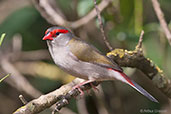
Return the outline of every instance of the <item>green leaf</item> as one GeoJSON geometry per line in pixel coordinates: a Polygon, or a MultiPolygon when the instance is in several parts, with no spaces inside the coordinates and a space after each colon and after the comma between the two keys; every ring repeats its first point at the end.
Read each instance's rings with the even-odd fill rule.
{"type": "Polygon", "coordinates": [[[6,75],[6,76],[1,79],[0,78],[0,83],[9,76],[11,75],[9,74],[6,75]]]}
{"type": "Polygon", "coordinates": [[[4,33],[3,33],[0,38],[0,47],[3,41],[3,39],[4,39],[6,34],[4,33]]]}
{"type": "Polygon", "coordinates": [[[39,17],[39,13],[32,7],[26,7],[22,8],[18,10],[15,11],[8,16],[0,25],[0,34],[5,32],[8,36],[7,39],[12,38],[12,36],[16,33],[21,32],[19,31],[23,31],[25,30],[31,26],[33,26],[33,24],[37,19],[39,17]]]}
{"type": "Polygon", "coordinates": [[[77,12],[80,17],[84,16],[85,15],[93,8],[94,4],[93,5],[93,0],[81,0],[78,4],[77,8],[77,12]]]}

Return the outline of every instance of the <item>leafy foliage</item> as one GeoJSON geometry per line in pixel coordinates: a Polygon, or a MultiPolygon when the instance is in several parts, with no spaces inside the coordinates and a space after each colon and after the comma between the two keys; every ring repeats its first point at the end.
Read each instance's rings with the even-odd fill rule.
{"type": "Polygon", "coordinates": [[[78,3],[77,7],[77,11],[79,16],[81,17],[85,15],[92,9],[94,4],[93,5],[93,0],[82,0],[78,3]]]}

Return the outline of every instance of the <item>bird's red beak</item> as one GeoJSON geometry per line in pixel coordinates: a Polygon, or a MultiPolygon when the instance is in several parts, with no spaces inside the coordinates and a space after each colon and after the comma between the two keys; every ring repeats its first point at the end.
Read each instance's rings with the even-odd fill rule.
{"type": "Polygon", "coordinates": [[[42,40],[53,40],[53,38],[51,34],[52,33],[49,33],[45,35],[42,40]]]}

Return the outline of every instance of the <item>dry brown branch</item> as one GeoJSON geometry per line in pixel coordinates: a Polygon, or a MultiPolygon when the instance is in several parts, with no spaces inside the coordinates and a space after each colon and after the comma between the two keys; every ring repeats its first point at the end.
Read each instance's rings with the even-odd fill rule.
{"type": "MultiPolygon", "coordinates": [[[[94,0],[94,3],[97,14],[98,20],[100,27],[101,32],[103,37],[103,39],[106,45],[109,49],[111,52],[113,50],[112,46],[110,44],[107,40],[104,30],[104,27],[100,13],[100,11],[97,5],[97,4],[96,0],[94,0]]],[[[107,0],[102,0],[105,1],[107,0]]]]}
{"type": "Polygon", "coordinates": [[[1,59],[0,64],[3,70],[7,73],[11,73],[11,76],[5,81],[10,81],[10,83],[9,84],[13,87],[19,90],[19,91],[23,91],[34,98],[36,98],[41,95],[41,92],[40,92],[33,87],[24,77],[24,76],[21,75],[19,71],[18,73],[18,70],[10,63],[8,59],[5,58],[7,57],[3,57],[3,59],[1,59]]]}
{"type": "Polygon", "coordinates": [[[160,5],[158,1],[159,0],[152,0],[153,7],[158,18],[160,22],[160,24],[164,31],[165,35],[168,40],[168,41],[171,46],[171,33],[169,29],[165,20],[164,15],[160,7],[160,5]]]}
{"type": "MultiPolygon", "coordinates": [[[[15,112],[12,114],[35,114],[39,112],[40,112],[46,108],[48,108],[52,105],[57,102],[57,109],[55,110],[59,110],[67,104],[68,104],[68,100],[69,100],[74,97],[75,97],[81,93],[76,89],[72,90],[72,86],[73,87],[78,84],[84,81],[84,80],[78,78],[76,79],[72,82],[65,85],[64,85],[58,89],[52,92],[45,95],[40,96],[39,98],[35,99],[32,101],[31,101],[24,106],[19,109],[15,112]]],[[[88,85],[81,86],[82,91],[83,90],[86,90],[91,88],[91,85],[87,84],[88,85]]],[[[98,83],[93,84],[97,86],[98,83]]]]}
{"type": "MultiPolygon", "coordinates": [[[[64,26],[65,26],[75,29],[86,24],[91,20],[96,17],[96,12],[94,8],[92,11],[91,11],[85,16],[80,19],[77,20],[72,22],[70,21],[68,21],[62,17],[62,16],[58,14],[50,4],[48,0],[32,0],[33,2],[33,3],[42,16],[51,24],[53,25],[64,26]]],[[[109,5],[110,1],[108,0],[104,0],[98,5],[100,13],[102,11],[109,5]]]]}
{"type": "Polygon", "coordinates": [[[50,2],[53,0],[32,0],[35,6],[38,10],[39,12],[40,10],[41,15],[51,24],[55,25],[64,26],[68,23],[61,15],[59,15],[51,5],[50,2]]]}

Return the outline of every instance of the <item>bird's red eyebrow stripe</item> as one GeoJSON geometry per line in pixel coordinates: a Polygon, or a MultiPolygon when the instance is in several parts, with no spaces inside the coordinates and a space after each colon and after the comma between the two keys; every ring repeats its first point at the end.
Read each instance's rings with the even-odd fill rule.
{"type": "Polygon", "coordinates": [[[45,36],[48,32],[48,31],[47,29],[45,32],[45,36]]]}
{"type": "MultiPolygon", "coordinates": [[[[68,30],[62,29],[56,29],[50,32],[53,33],[58,33],[56,32],[63,33],[68,33],[68,30]]],[[[46,30],[45,34],[46,34],[50,31],[46,30]]]]}
{"type": "Polygon", "coordinates": [[[57,32],[64,33],[68,33],[68,30],[62,29],[54,29],[56,30],[52,30],[56,33],[57,32]]]}

